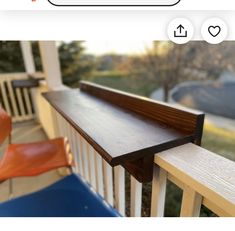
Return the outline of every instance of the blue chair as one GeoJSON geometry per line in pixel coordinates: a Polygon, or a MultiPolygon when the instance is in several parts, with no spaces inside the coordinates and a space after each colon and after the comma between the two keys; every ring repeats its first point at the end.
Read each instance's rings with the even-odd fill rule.
{"type": "Polygon", "coordinates": [[[88,184],[83,181],[77,174],[72,174],[46,188],[36,192],[17,198],[11,200],[0,204],[0,216],[3,217],[119,217],[120,215],[115,209],[105,202],[103,198],[91,189],[88,184]]]}

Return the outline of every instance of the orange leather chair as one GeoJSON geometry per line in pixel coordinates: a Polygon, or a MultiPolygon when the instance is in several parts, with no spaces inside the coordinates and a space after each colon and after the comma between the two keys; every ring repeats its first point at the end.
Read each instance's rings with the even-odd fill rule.
{"type": "Polygon", "coordinates": [[[0,161],[0,181],[4,181],[12,178],[24,176],[33,176],[38,175],[47,171],[61,167],[69,167],[74,166],[73,156],[72,156],[67,138],[58,138],[47,141],[33,143],[21,144],[11,144],[11,137],[12,123],[11,118],[0,106],[0,146],[9,136],[9,144],[4,153],[3,157],[0,161]]]}

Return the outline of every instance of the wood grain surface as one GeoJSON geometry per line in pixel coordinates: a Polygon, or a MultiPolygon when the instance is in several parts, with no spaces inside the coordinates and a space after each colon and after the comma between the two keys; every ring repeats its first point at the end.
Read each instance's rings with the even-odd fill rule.
{"type": "MultiPolygon", "coordinates": [[[[148,166],[154,154],[167,149],[190,142],[200,143],[204,115],[200,113],[194,113],[178,109],[165,104],[156,102],[140,97],[88,83],[81,82],[81,90],[77,89],[71,90],[44,93],[44,96],[49,102],[88,142],[111,166],[122,165],[131,171],[146,172],[150,175],[152,174],[152,168],[148,171],[142,168],[148,166]]],[[[137,177],[138,173],[135,174],[139,181],[144,179],[137,177]]]]}

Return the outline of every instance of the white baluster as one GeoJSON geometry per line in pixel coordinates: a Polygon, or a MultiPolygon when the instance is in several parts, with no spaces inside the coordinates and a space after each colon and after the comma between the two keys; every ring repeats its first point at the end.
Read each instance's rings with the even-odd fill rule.
{"type": "Polygon", "coordinates": [[[96,183],[95,170],[95,166],[94,151],[93,147],[87,143],[88,157],[89,169],[90,183],[95,190],[96,188],[96,183]]]}
{"type": "Polygon", "coordinates": [[[98,193],[102,196],[104,196],[104,191],[103,176],[102,163],[102,159],[100,155],[96,152],[95,151],[96,172],[96,179],[97,187],[96,185],[98,193]]]}
{"type": "Polygon", "coordinates": [[[119,166],[118,166],[114,168],[114,173],[115,185],[114,183],[115,191],[115,205],[118,211],[124,216],[125,216],[125,171],[123,167],[119,166]]]}
{"type": "Polygon", "coordinates": [[[105,193],[105,198],[108,203],[113,206],[113,175],[111,166],[105,161],[103,159],[103,168],[104,174],[103,172],[104,177],[105,193]]]}
{"type": "Polygon", "coordinates": [[[167,173],[164,169],[157,167],[159,166],[154,166],[153,173],[152,191],[151,208],[151,216],[154,217],[163,217],[164,215],[165,197],[166,191],[167,177],[167,173]]]}
{"type": "Polygon", "coordinates": [[[135,178],[131,176],[131,217],[139,217],[141,216],[141,212],[142,196],[142,183],[139,183],[135,178]]]}
{"type": "Polygon", "coordinates": [[[202,196],[195,191],[191,188],[185,185],[184,188],[183,193],[183,197],[182,201],[180,217],[199,217],[200,215],[201,206],[202,200],[202,196]]]}
{"type": "Polygon", "coordinates": [[[81,144],[83,164],[84,174],[84,178],[89,182],[90,182],[89,175],[88,159],[87,150],[87,145],[85,139],[81,137],[81,144]]]}

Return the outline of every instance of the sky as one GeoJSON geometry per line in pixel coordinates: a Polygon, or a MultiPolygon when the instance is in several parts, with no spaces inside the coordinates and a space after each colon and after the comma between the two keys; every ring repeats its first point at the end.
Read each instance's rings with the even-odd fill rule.
{"type": "Polygon", "coordinates": [[[130,55],[137,54],[141,54],[145,52],[146,48],[147,47],[151,47],[152,43],[152,41],[139,41],[141,40],[133,41],[115,41],[111,40],[105,41],[106,40],[98,41],[100,40],[94,41],[86,40],[83,44],[86,48],[86,53],[90,54],[99,55],[110,53],[121,54],[126,54],[130,55]]]}

